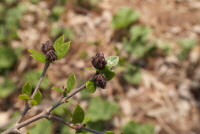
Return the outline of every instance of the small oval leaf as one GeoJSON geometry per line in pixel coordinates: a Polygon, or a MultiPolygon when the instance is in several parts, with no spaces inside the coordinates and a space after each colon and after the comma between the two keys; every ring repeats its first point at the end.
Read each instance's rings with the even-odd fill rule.
{"type": "Polygon", "coordinates": [[[66,83],[67,93],[68,93],[74,88],[76,80],[74,73],[72,73],[68,78],[66,83]]]}
{"type": "Polygon", "coordinates": [[[72,113],[70,111],[63,107],[64,112],[68,115],[70,115],[70,117],[73,117],[72,113]]]}
{"type": "Polygon", "coordinates": [[[63,35],[61,36],[55,41],[53,45],[55,50],[58,51],[61,44],[62,45],[64,41],[64,35],[63,35]]]}
{"type": "Polygon", "coordinates": [[[28,100],[29,98],[30,97],[26,94],[23,94],[19,95],[19,98],[22,100],[28,100]]]}
{"type": "Polygon", "coordinates": [[[78,123],[82,123],[84,119],[85,115],[85,114],[82,108],[77,104],[72,116],[72,121],[74,124],[78,123]]]}
{"type": "Polygon", "coordinates": [[[68,43],[63,43],[58,49],[58,51],[56,51],[57,57],[58,55],[57,60],[58,60],[62,58],[63,56],[64,58],[64,56],[68,51],[70,46],[70,42],[66,42],[68,43]]]}
{"type": "Polygon", "coordinates": [[[101,73],[103,73],[107,79],[108,81],[112,79],[115,75],[115,72],[114,71],[110,69],[108,65],[107,64],[103,70],[101,70],[101,73]]]}
{"type": "Polygon", "coordinates": [[[41,54],[31,54],[33,55],[29,55],[38,61],[44,63],[46,62],[46,58],[45,55],[41,54]]]}
{"type": "Polygon", "coordinates": [[[32,49],[28,49],[28,51],[34,54],[42,54],[32,49]]]}
{"type": "Polygon", "coordinates": [[[57,87],[52,87],[52,89],[60,93],[61,93],[65,92],[61,89],[57,87]]]}
{"type": "Polygon", "coordinates": [[[82,124],[85,124],[90,121],[91,118],[89,116],[85,116],[84,120],[83,120],[82,124]]]}
{"type": "Polygon", "coordinates": [[[34,105],[38,105],[38,103],[34,100],[32,100],[31,99],[30,104],[36,106],[34,105]]]}
{"type": "Polygon", "coordinates": [[[116,66],[117,65],[119,61],[119,57],[117,56],[110,56],[106,58],[107,64],[109,67],[116,66]]]}
{"type": "Polygon", "coordinates": [[[87,81],[86,84],[86,88],[88,92],[93,93],[96,91],[96,86],[94,82],[95,81],[87,81]]]}
{"type": "Polygon", "coordinates": [[[32,49],[28,49],[28,51],[32,53],[30,56],[39,61],[40,62],[41,62],[45,63],[46,61],[46,56],[32,49]]]}
{"type": "Polygon", "coordinates": [[[57,57],[57,60],[61,59],[63,56],[64,58],[64,56],[68,51],[70,46],[70,42],[64,43],[63,44],[64,40],[64,36],[63,35],[57,39],[54,43],[53,45],[55,49],[57,57]]]}
{"type": "Polygon", "coordinates": [[[23,86],[22,90],[22,94],[25,94],[30,95],[32,91],[32,87],[30,83],[31,82],[26,82],[23,86]]]}
{"type": "Polygon", "coordinates": [[[38,105],[39,103],[42,99],[42,93],[41,95],[40,91],[36,91],[38,92],[34,95],[33,100],[35,100],[37,103],[38,105]]]}

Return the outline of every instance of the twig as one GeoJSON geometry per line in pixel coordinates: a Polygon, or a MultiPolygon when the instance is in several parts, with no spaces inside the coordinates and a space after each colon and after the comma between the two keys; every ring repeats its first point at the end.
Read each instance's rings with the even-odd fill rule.
{"type": "MultiPolygon", "coordinates": [[[[52,119],[60,122],[69,126],[70,128],[75,129],[76,129],[76,127],[73,123],[66,121],[63,119],[59,117],[54,115],[50,115],[49,118],[50,119],[52,119]]],[[[105,133],[94,130],[89,128],[83,127],[79,129],[81,130],[85,130],[89,132],[91,132],[95,134],[105,134],[105,133]]],[[[83,124],[82,126],[84,126],[83,124]]]]}
{"type": "Polygon", "coordinates": [[[27,134],[18,130],[15,130],[16,133],[21,134],[27,134]]]}
{"type": "MultiPolygon", "coordinates": [[[[64,97],[58,102],[54,105],[47,109],[48,114],[49,113],[54,109],[60,105],[66,102],[66,101],[77,93],[86,88],[86,85],[85,84],[80,87],[73,90],[71,91],[73,92],[69,93],[66,97],[64,97]]],[[[90,80],[91,80],[94,78],[92,77],[90,80]]]]}
{"type": "Polygon", "coordinates": [[[34,96],[37,92],[38,91],[42,81],[48,68],[50,64],[50,62],[46,62],[42,73],[37,85],[31,97],[32,100],[34,96]]]}
{"type": "MultiPolygon", "coordinates": [[[[70,98],[82,90],[85,89],[86,85],[85,84],[81,86],[80,87],[75,89],[65,97],[64,97],[54,105],[48,108],[39,114],[22,122],[21,123],[17,123],[7,130],[2,133],[3,134],[8,134],[14,132],[16,131],[14,130],[17,130],[31,123],[40,119],[45,118],[49,119],[50,117],[50,115],[49,117],[51,111],[68,100],[70,98]]],[[[93,77],[89,80],[93,80],[94,77],[93,77]]],[[[51,115],[51,117],[55,117],[56,116],[51,115]]],[[[103,133],[96,133],[99,134],[105,134],[103,133]]],[[[66,125],[66,120],[65,123],[66,125]]]]}
{"type": "MultiPolygon", "coordinates": [[[[38,91],[42,81],[48,68],[50,64],[49,62],[46,62],[44,66],[44,68],[39,80],[37,85],[35,89],[33,94],[32,94],[31,98],[32,100],[34,96],[37,92],[38,91]]],[[[23,118],[31,107],[30,106],[28,102],[27,100],[23,111],[19,118],[16,122],[15,124],[17,124],[21,122],[23,118]]]]}

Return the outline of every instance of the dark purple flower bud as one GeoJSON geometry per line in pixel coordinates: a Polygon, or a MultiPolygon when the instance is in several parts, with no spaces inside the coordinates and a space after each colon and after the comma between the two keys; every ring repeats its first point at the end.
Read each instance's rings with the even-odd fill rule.
{"type": "Polygon", "coordinates": [[[107,63],[107,61],[105,59],[103,54],[101,54],[97,53],[95,57],[93,57],[92,64],[94,67],[95,68],[99,70],[103,69],[107,63]]]}
{"type": "Polygon", "coordinates": [[[55,52],[55,49],[54,49],[52,44],[48,41],[46,43],[42,45],[41,49],[44,54],[46,55],[46,59],[51,62],[55,61],[57,58],[57,56],[55,52]]]}
{"type": "Polygon", "coordinates": [[[102,74],[97,74],[99,75],[96,75],[94,79],[96,86],[104,89],[106,87],[107,81],[106,77],[102,74]]]}

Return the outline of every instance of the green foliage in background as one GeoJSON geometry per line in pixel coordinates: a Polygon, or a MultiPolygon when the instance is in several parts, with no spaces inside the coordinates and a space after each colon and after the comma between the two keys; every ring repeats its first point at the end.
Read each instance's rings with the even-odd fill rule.
{"type": "Polygon", "coordinates": [[[91,99],[89,105],[87,112],[87,114],[91,119],[92,122],[95,122],[100,120],[104,121],[109,120],[111,119],[114,113],[117,113],[118,107],[118,105],[102,99],[102,98],[99,97],[95,97],[91,99]]]}
{"type": "Polygon", "coordinates": [[[136,25],[131,27],[129,33],[130,31],[130,37],[129,39],[125,38],[124,39],[123,41],[124,47],[127,52],[136,56],[139,58],[144,58],[145,55],[149,55],[150,52],[155,48],[155,44],[153,43],[148,42],[148,40],[147,36],[148,36],[150,32],[150,28],[140,25],[136,25]]]}
{"type": "MultiPolygon", "coordinates": [[[[151,30],[149,28],[142,25],[136,25],[131,27],[129,33],[130,37],[128,38],[124,37],[123,43],[125,50],[127,53],[136,57],[139,59],[145,59],[147,58],[156,51],[156,44],[153,42],[149,41],[148,36],[151,30]]],[[[134,84],[136,85],[140,83],[141,78],[140,67],[134,65],[129,62],[124,61],[125,65],[124,63],[122,66],[126,66],[125,73],[123,76],[126,82],[127,81],[129,83],[134,84]]]]}
{"type": "Polygon", "coordinates": [[[122,127],[121,131],[125,134],[153,134],[154,130],[154,126],[153,125],[148,123],[146,124],[140,124],[136,122],[132,121],[128,122],[125,126],[122,127]]]}
{"type": "Polygon", "coordinates": [[[29,133],[32,134],[38,133],[39,134],[50,134],[52,130],[52,125],[51,121],[50,121],[46,119],[42,119],[42,120],[37,122],[35,126],[34,126],[29,129],[29,133]]]}
{"type": "Polygon", "coordinates": [[[73,40],[74,38],[74,33],[72,29],[70,28],[66,28],[59,26],[52,26],[50,30],[50,35],[54,38],[58,37],[59,35],[63,35],[64,34],[66,38],[66,40],[73,40]]]}
{"type": "Polygon", "coordinates": [[[178,42],[182,48],[181,52],[176,56],[180,59],[178,60],[182,60],[187,57],[190,51],[197,43],[197,41],[193,39],[181,39],[183,40],[179,40],[178,42]]]}
{"type": "Polygon", "coordinates": [[[129,83],[134,84],[136,85],[140,83],[141,79],[141,75],[140,68],[136,66],[131,66],[127,68],[127,70],[124,75],[124,79],[129,83]]]}
{"type": "Polygon", "coordinates": [[[16,87],[15,83],[9,78],[5,77],[4,78],[0,78],[1,79],[0,82],[0,93],[1,91],[0,97],[8,97],[6,96],[10,95],[10,93],[14,92],[16,88],[16,87]]]}
{"type": "Polygon", "coordinates": [[[53,7],[50,18],[52,21],[58,21],[58,20],[60,16],[64,11],[65,9],[63,5],[57,5],[53,6],[53,7]]]}
{"type": "Polygon", "coordinates": [[[133,10],[132,8],[128,7],[121,7],[113,17],[112,23],[112,27],[115,29],[124,28],[128,27],[129,25],[138,20],[139,16],[139,13],[133,10]]]}
{"type": "Polygon", "coordinates": [[[1,74],[2,70],[11,68],[12,67],[13,67],[17,60],[17,58],[14,50],[9,47],[5,46],[0,46],[0,72],[1,74]]]}
{"type": "Polygon", "coordinates": [[[13,1],[6,1],[9,3],[3,4],[1,2],[0,7],[0,15],[5,17],[0,17],[0,33],[1,31],[0,37],[0,41],[6,43],[6,44],[10,42],[11,40],[16,39],[18,38],[17,33],[17,29],[19,28],[19,24],[20,20],[27,9],[27,6],[22,2],[11,5],[8,4],[12,3],[16,3],[13,1]]]}
{"type": "MultiPolygon", "coordinates": [[[[25,82],[30,81],[31,85],[34,87],[32,88],[35,88],[37,84],[39,79],[42,72],[42,70],[36,70],[32,71],[28,71],[23,75],[22,79],[24,82],[25,84],[25,82]]],[[[50,85],[50,82],[46,76],[43,80],[43,82],[42,82],[40,87],[43,89],[47,89],[50,85]]]]}

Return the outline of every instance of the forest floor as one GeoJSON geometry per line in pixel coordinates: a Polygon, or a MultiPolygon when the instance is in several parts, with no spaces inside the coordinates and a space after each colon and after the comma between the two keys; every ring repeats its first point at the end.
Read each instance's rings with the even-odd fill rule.
{"type": "MultiPolygon", "coordinates": [[[[104,53],[105,57],[112,55],[116,55],[122,58],[130,64],[139,64],[140,68],[140,81],[135,84],[126,81],[123,76],[126,74],[126,64],[122,63],[114,69],[117,71],[116,76],[113,80],[109,81],[105,90],[97,90],[91,97],[102,96],[110,101],[116,102],[119,106],[120,114],[112,116],[112,127],[107,127],[119,134],[122,127],[129,121],[135,121],[141,123],[145,123],[150,122],[155,127],[154,134],[200,134],[200,119],[199,115],[200,97],[200,63],[199,65],[200,56],[200,1],[196,0],[101,0],[95,4],[96,9],[87,4],[74,4],[73,0],[69,0],[63,5],[64,11],[60,14],[57,21],[51,21],[49,18],[54,6],[59,3],[55,1],[51,2],[47,0],[41,1],[36,4],[32,4],[27,0],[21,0],[29,8],[20,21],[20,26],[17,32],[19,38],[11,41],[12,42],[8,45],[14,49],[21,47],[23,52],[13,69],[8,74],[16,84],[17,90],[4,98],[0,98],[0,116],[4,121],[0,123],[0,127],[9,122],[10,117],[15,110],[22,111],[24,102],[17,99],[24,81],[18,78],[22,77],[25,72],[44,68],[42,63],[38,63],[28,55],[27,49],[34,49],[40,52],[41,44],[49,40],[53,42],[61,34],[55,34],[57,31],[51,27],[58,27],[65,29],[73,29],[69,33],[67,40],[71,40],[71,47],[64,59],[54,62],[50,67],[47,74],[51,86],[59,86],[63,84],[68,76],[74,72],[80,82],[85,79],[90,77],[93,72],[84,69],[85,67],[92,68],[91,59],[97,52],[104,53]],[[128,54],[124,48],[123,37],[127,37],[128,28],[124,30],[113,29],[111,26],[113,16],[122,6],[130,7],[135,11],[140,13],[139,19],[131,25],[141,25],[151,28],[151,32],[148,36],[149,42],[154,42],[157,49],[152,55],[142,58],[138,58],[137,56],[128,54]],[[180,60],[177,56],[183,49],[178,42],[183,39],[191,39],[196,41],[196,45],[186,52],[186,56],[180,60]],[[161,49],[163,44],[167,44],[169,53],[164,53],[161,49]],[[15,106],[10,108],[11,104],[15,106]]],[[[43,91],[49,93],[49,100],[57,100],[59,95],[53,91],[43,91]]],[[[87,107],[86,101],[81,102],[81,97],[79,96],[74,100],[78,100],[83,107],[87,107]]],[[[37,107],[29,116],[39,112],[41,107],[37,107]]],[[[42,105],[47,107],[49,102],[42,105]]]]}

